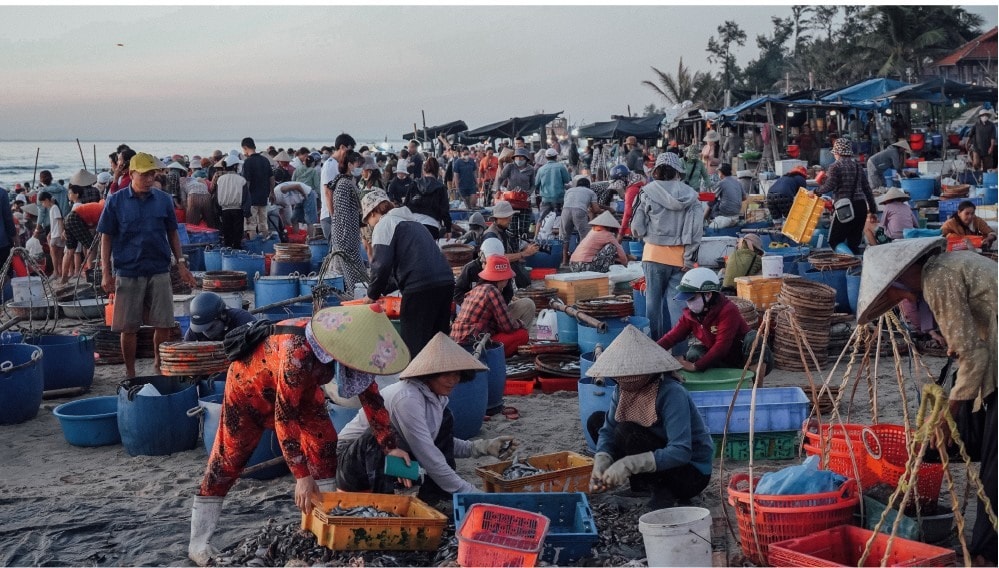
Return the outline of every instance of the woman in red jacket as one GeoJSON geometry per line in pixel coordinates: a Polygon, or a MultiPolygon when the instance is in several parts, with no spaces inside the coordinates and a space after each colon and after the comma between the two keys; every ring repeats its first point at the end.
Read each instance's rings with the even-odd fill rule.
{"type": "MultiPolygon", "coordinates": [[[[737,306],[720,293],[721,285],[717,275],[710,269],[701,267],[690,270],[684,275],[678,288],[677,300],[687,302],[678,323],[656,343],[668,350],[693,335],[702,345],[689,347],[685,357],[678,358],[685,371],[702,371],[713,368],[742,368],[751,354],[752,345],[757,333],[750,329],[737,306]]],[[[772,366],[772,355],[765,348],[764,353],[766,367],[763,374],[772,366]]]]}

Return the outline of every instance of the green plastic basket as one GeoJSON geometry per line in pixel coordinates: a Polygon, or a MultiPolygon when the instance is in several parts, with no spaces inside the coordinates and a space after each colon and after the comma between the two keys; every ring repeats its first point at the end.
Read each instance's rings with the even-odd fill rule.
{"type": "MultiPolygon", "coordinates": [[[[797,458],[801,440],[801,431],[789,431],[785,432],[770,432],[754,434],[752,449],[752,456],[754,460],[787,460],[797,458]]],[[[750,443],[748,434],[728,434],[723,448],[722,441],[723,435],[712,435],[715,447],[715,459],[720,458],[724,450],[725,460],[740,461],[748,461],[750,457],[750,443]]]]}

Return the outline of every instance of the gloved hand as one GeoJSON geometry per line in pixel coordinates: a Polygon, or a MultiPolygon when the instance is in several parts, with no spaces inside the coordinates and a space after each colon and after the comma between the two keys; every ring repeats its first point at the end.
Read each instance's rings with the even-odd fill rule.
{"type": "Polygon", "coordinates": [[[601,480],[607,485],[612,487],[622,485],[627,482],[632,475],[657,471],[653,451],[640,454],[627,456],[613,463],[604,473],[601,480]]]}
{"type": "Polygon", "coordinates": [[[613,462],[612,456],[604,452],[599,452],[594,457],[594,463],[591,474],[590,487],[592,491],[600,492],[607,488],[603,480],[603,475],[607,469],[613,462]]]}
{"type": "Polygon", "coordinates": [[[511,436],[499,436],[499,437],[488,439],[481,439],[472,441],[472,457],[475,458],[488,455],[502,459],[513,454],[519,443],[511,436]]]}

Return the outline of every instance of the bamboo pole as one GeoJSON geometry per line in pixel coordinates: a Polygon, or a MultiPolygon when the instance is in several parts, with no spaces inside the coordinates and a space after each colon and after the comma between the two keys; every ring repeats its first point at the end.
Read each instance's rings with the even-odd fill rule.
{"type": "Polygon", "coordinates": [[[79,138],[76,138],[76,142],[80,153],[81,159],[83,165],[83,169],[86,170],[87,168],[86,162],[84,156],[82,149],[82,147],[80,143],[79,138]]]}
{"type": "Polygon", "coordinates": [[[40,151],[40,147],[36,149],[36,156],[35,160],[34,165],[33,175],[31,185],[34,189],[36,179],[38,163],[40,151]]]}

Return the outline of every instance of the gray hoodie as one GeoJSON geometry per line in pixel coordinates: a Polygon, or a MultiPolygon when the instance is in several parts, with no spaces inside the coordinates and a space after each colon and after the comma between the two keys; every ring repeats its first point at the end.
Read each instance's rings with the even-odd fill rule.
{"type": "Polygon", "coordinates": [[[633,235],[655,245],[668,246],[684,245],[684,260],[686,268],[693,268],[700,242],[703,235],[703,208],[698,199],[698,193],[683,182],[676,180],[671,181],[655,180],[642,188],[635,206],[635,211],[631,226],[633,235]]]}

